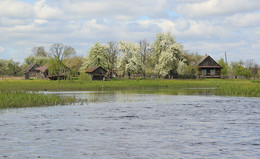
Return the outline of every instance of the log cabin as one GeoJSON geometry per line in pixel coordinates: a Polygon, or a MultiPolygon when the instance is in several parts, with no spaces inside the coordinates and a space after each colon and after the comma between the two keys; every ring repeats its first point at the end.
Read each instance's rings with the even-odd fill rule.
{"type": "Polygon", "coordinates": [[[30,65],[24,70],[23,75],[24,73],[24,78],[25,80],[30,79],[30,76],[36,77],[37,72],[36,68],[40,66],[36,63],[34,63],[30,65]]]}
{"type": "Polygon", "coordinates": [[[93,66],[89,68],[84,72],[87,73],[90,75],[92,81],[93,80],[105,80],[105,78],[107,71],[103,68],[100,66],[93,66]]]}
{"type": "Polygon", "coordinates": [[[220,78],[221,76],[221,71],[222,67],[212,58],[208,55],[206,54],[203,58],[202,57],[198,63],[199,78],[220,78]]]}

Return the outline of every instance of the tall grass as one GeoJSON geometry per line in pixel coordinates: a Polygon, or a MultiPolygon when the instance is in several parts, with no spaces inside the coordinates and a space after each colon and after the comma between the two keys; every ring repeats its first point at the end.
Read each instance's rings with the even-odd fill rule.
{"type": "Polygon", "coordinates": [[[64,98],[53,95],[48,95],[41,93],[35,92],[29,93],[22,91],[11,91],[9,92],[0,92],[0,109],[5,108],[15,108],[28,107],[47,106],[62,105],[66,104],[75,103],[76,101],[76,99],[71,97],[68,97],[64,98]]]}
{"type": "Polygon", "coordinates": [[[84,81],[80,80],[68,81],[59,81],[41,80],[0,80],[0,91],[47,91],[74,91],[107,90],[130,90],[155,89],[153,90],[162,89],[183,89],[192,88],[194,89],[209,88],[209,91],[216,95],[229,96],[239,96],[256,97],[260,97],[260,83],[255,81],[243,80],[216,79],[189,80],[170,80],[154,79],[140,80],[136,79],[134,80],[129,80],[107,81],[84,81]]]}

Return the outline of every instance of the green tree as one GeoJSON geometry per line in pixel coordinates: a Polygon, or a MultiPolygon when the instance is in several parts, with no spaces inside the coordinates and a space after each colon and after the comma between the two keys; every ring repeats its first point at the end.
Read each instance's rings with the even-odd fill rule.
{"type": "Polygon", "coordinates": [[[142,60],[140,54],[140,46],[137,44],[136,44],[133,42],[120,41],[120,48],[121,54],[118,66],[120,70],[124,71],[123,72],[123,75],[127,74],[129,79],[131,75],[131,74],[135,73],[138,74],[142,72],[144,68],[142,64],[142,60]]]}
{"type": "Polygon", "coordinates": [[[228,62],[227,64],[224,60],[224,58],[221,58],[218,62],[221,67],[222,67],[221,72],[221,76],[223,77],[227,77],[229,74],[230,68],[228,64],[228,62]]]}
{"type": "Polygon", "coordinates": [[[248,79],[249,79],[253,76],[250,70],[242,65],[246,64],[241,60],[238,62],[231,62],[232,73],[235,77],[236,78],[240,76],[240,77],[244,77],[248,79]]]}
{"type": "Polygon", "coordinates": [[[5,76],[15,76],[19,74],[20,71],[21,73],[21,67],[19,66],[19,62],[14,62],[11,58],[10,60],[6,60],[0,59],[0,75],[5,76]]]}
{"type": "Polygon", "coordinates": [[[46,52],[44,47],[40,46],[38,47],[36,47],[32,48],[32,52],[33,56],[38,57],[47,57],[48,55],[48,53],[46,52]]]}
{"type": "Polygon", "coordinates": [[[107,57],[107,64],[108,74],[111,79],[112,77],[113,70],[115,70],[117,66],[117,60],[119,52],[118,44],[114,42],[108,42],[105,51],[106,49],[106,56],[104,57],[107,57]]]}
{"type": "Polygon", "coordinates": [[[86,58],[85,59],[82,65],[81,70],[84,71],[88,68],[92,66],[101,66],[105,69],[107,69],[109,68],[108,63],[108,55],[106,53],[106,46],[101,44],[102,43],[95,43],[94,46],[91,47],[86,58]]]}
{"type": "Polygon", "coordinates": [[[153,50],[153,49],[149,43],[144,39],[144,40],[139,41],[141,61],[142,67],[143,65],[142,74],[145,79],[147,71],[148,69],[149,71],[149,67],[151,63],[151,54],[153,50]]]}
{"type": "Polygon", "coordinates": [[[70,77],[70,74],[69,69],[62,61],[52,58],[50,58],[50,60],[48,64],[49,67],[48,68],[49,74],[54,77],[58,77],[57,78],[60,82],[61,77],[63,76],[70,77]]]}
{"type": "Polygon", "coordinates": [[[169,33],[165,34],[159,33],[161,34],[157,34],[156,39],[153,44],[154,48],[154,56],[155,70],[158,75],[166,77],[167,75],[170,79],[178,74],[182,74],[185,67],[187,66],[185,56],[182,45],[181,45],[175,41],[175,37],[174,37],[169,33]]]}
{"type": "Polygon", "coordinates": [[[52,76],[57,76],[59,81],[61,77],[63,75],[64,75],[70,78],[70,72],[68,67],[64,64],[64,60],[68,58],[72,57],[76,55],[76,52],[74,48],[73,47],[58,43],[51,45],[49,55],[49,57],[51,57],[49,64],[49,68],[48,68],[52,76]]]}

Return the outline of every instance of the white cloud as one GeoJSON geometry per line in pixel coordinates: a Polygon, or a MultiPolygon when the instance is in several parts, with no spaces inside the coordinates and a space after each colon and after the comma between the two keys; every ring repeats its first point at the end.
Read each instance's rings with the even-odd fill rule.
{"type": "Polygon", "coordinates": [[[177,7],[177,10],[184,15],[194,18],[199,17],[204,17],[208,18],[214,16],[224,16],[245,12],[251,12],[260,9],[260,1],[258,0],[206,0],[208,1],[204,1],[196,3],[188,3],[177,7]]]}
{"type": "Polygon", "coordinates": [[[0,3],[0,16],[5,16],[17,18],[25,18],[30,16],[34,14],[33,13],[32,6],[31,5],[26,3],[13,0],[1,0],[0,3]]]}
{"type": "Polygon", "coordinates": [[[225,26],[226,25],[231,25],[233,27],[249,27],[260,26],[260,13],[254,12],[253,13],[239,14],[238,14],[231,16],[225,18],[223,22],[225,26]]]}
{"type": "Polygon", "coordinates": [[[76,1],[68,1],[68,0],[64,2],[64,3],[61,7],[63,8],[65,12],[65,16],[69,16],[69,17],[74,19],[79,18],[114,18],[118,20],[132,20],[137,18],[143,15],[153,16],[157,16],[163,13],[163,10],[167,4],[166,5],[166,0],[141,0],[143,1],[135,0],[127,0],[123,1],[119,0],[107,0],[85,1],[80,0],[76,1]]]}
{"type": "Polygon", "coordinates": [[[229,35],[228,34],[228,30],[225,28],[218,25],[213,25],[215,24],[210,22],[204,21],[197,21],[181,19],[178,19],[174,21],[167,19],[161,19],[157,20],[150,20],[140,21],[140,23],[145,23],[146,25],[151,24],[157,25],[157,26],[161,28],[162,32],[171,32],[171,33],[179,38],[185,38],[190,40],[195,39],[207,39],[220,38],[224,38],[229,35]]]}
{"type": "Polygon", "coordinates": [[[5,56],[13,57],[16,55],[15,59],[24,58],[29,55],[32,47],[39,46],[45,46],[47,51],[52,43],[62,43],[73,46],[77,50],[79,55],[85,55],[91,45],[95,42],[99,42],[104,43],[110,41],[128,40],[136,42],[143,39],[146,39],[151,42],[154,40],[156,33],[163,32],[171,32],[176,38],[176,40],[184,44],[185,49],[203,54],[206,52],[214,55],[217,59],[225,51],[229,52],[231,58],[236,59],[240,57],[249,55],[257,58],[260,64],[259,50],[260,24],[260,13],[255,10],[259,8],[260,1],[252,0],[245,1],[239,0],[152,0],[87,0],[38,0],[33,3],[26,3],[21,0],[0,0],[0,43],[2,48],[5,48],[5,56]],[[170,16],[168,12],[176,13],[177,16],[170,16]]]}
{"type": "Polygon", "coordinates": [[[5,48],[1,47],[0,48],[0,53],[4,52],[5,50],[5,48]]]}
{"type": "Polygon", "coordinates": [[[35,1],[34,10],[35,12],[37,17],[41,19],[45,19],[60,18],[62,15],[62,11],[58,8],[52,7],[47,4],[45,0],[40,0],[36,2],[35,1]]]}

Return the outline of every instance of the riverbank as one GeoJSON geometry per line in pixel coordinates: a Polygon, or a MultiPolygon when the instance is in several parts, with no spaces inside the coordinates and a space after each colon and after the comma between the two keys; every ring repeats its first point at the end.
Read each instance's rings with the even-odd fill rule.
{"type": "Polygon", "coordinates": [[[7,108],[15,108],[30,107],[49,106],[60,105],[71,104],[77,102],[76,98],[71,97],[67,97],[65,98],[53,95],[48,95],[41,93],[37,92],[33,92],[15,91],[11,91],[6,92],[0,92],[0,109],[7,108]]]}
{"type": "Polygon", "coordinates": [[[256,97],[260,97],[260,84],[258,81],[242,80],[218,79],[213,79],[191,80],[172,80],[154,79],[140,80],[136,79],[134,80],[129,80],[107,81],[80,81],[76,80],[72,81],[63,81],[39,80],[0,80],[0,91],[62,91],[82,91],[119,90],[131,90],[154,89],[156,92],[156,89],[188,89],[186,88],[195,89],[207,89],[215,95],[226,96],[233,96],[256,97]]]}

